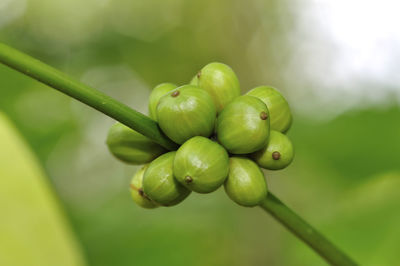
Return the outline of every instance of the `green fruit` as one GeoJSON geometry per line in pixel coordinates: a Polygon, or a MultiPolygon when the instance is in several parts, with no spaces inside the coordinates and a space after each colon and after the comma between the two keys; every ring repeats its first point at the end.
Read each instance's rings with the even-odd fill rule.
{"type": "Polygon", "coordinates": [[[239,96],[241,92],[240,87],[239,81],[236,75],[232,69],[228,66],[224,64],[220,63],[211,63],[202,68],[198,75],[198,86],[202,89],[206,90],[212,97],[214,101],[218,113],[222,111],[223,108],[235,98],[239,96]]]}
{"type": "Polygon", "coordinates": [[[143,190],[146,195],[152,200],[157,203],[164,206],[172,206],[177,204],[184,200],[190,193],[191,191],[187,189],[183,186],[175,179],[173,171],[173,165],[174,159],[176,152],[169,152],[162,155],[149,164],[147,169],[144,174],[143,181],[143,190]]]}
{"type": "Polygon", "coordinates": [[[198,86],[198,78],[197,73],[191,80],[189,84],[191,85],[198,86]]]}
{"type": "Polygon", "coordinates": [[[270,113],[270,117],[271,121],[270,120],[271,129],[279,131],[283,133],[288,131],[292,123],[292,117],[290,109],[287,101],[279,91],[274,88],[265,86],[261,86],[250,90],[247,94],[258,98],[262,100],[266,104],[268,108],[270,113]]]}
{"type": "Polygon", "coordinates": [[[173,84],[169,83],[162,83],[155,87],[152,91],[149,98],[149,103],[148,107],[150,116],[153,120],[157,121],[157,114],[156,109],[157,111],[157,106],[161,97],[165,95],[167,93],[177,88],[177,86],[173,84]]]}
{"type": "Polygon", "coordinates": [[[225,149],[217,143],[207,138],[199,136],[196,136],[185,142],[177,151],[174,162],[174,173],[177,180],[189,189],[199,193],[208,193],[214,191],[224,183],[229,171],[229,158],[225,149]]]}
{"type": "Polygon", "coordinates": [[[130,189],[132,197],[135,203],[144,208],[151,209],[158,207],[158,205],[154,202],[145,194],[144,193],[142,185],[143,177],[143,175],[148,166],[149,165],[145,165],[136,172],[131,181],[130,185],[130,189]]]}
{"type": "Polygon", "coordinates": [[[108,146],[110,152],[118,159],[124,162],[131,164],[142,164],[147,163],[151,161],[158,156],[167,151],[162,147],[148,138],[137,132],[118,122],[110,128],[107,138],[106,142],[108,146]]]}
{"type": "Polygon", "coordinates": [[[262,148],[267,144],[269,133],[269,112],[267,107],[259,98],[244,95],[236,98],[236,99],[225,107],[218,117],[217,122],[217,136],[218,140],[230,153],[237,154],[244,154],[254,152],[262,148]]]}
{"type": "Polygon", "coordinates": [[[240,205],[250,207],[258,205],[265,198],[267,194],[267,184],[263,173],[256,163],[251,160],[247,158],[237,157],[230,157],[230,169],[228,177],[225,182],[224,188],[229,197],[235,202],[240,205]]]}
{"type": "Polygon", "coordinates": [[[252,157],[259,166],[268,169],[273,170],[277,170],[282,169],[288,166],[292,162],[294,155],[294,151],[292,143],[288,137],[280,132],[279,131],[271,130],[269,140],[267,146],[260,150],[252,154],[252,157]]]}
{"type": "Polygon", "coordinates": [[[161,99],[158,106],[157,111],[159,126],[166,135],[176,143],[181,144],[192,137],[198,135],[207,137],[212,134],[216,117],[216,110],[211,97],[206,91],[202,90],[195,86],[189,85],[184,85],[165,95],[161,99]]]}

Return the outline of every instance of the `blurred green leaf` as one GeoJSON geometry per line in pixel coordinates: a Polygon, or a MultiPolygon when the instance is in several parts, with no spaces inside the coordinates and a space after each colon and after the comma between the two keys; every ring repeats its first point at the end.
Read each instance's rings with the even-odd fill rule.
{"type": "Polygon", "coordinates": [[[400,154],[400,142],[398,139],[400,132],[400,123],[392,123],[400,118],[400,108],[392,105],[382,109],[372,108],[361,110],[354,110],[346,113],[338,117],[331,121],[319,122],[312,122],[305,120],[297,119],[294,124],[293,132],[292,136],[297,150],[301,151],[298,157],[309,155],[317,155],[319,160],[325,161],[327,166],[336,171],[344,184],[363,182],[365,179],[377,174],[389,171],[400,171],[400,166],[399,162],[400,154]]]}
{"type": "Polygon", "coordinates": [[[25,266],[81,266],[85,265],[79,246],[63,214],[55,196],[43,175],[42,169],[38,166],[36,160],[7,118],[0,113],[0,210],[1,214],[0,225],[0,265],[25,266]]]}
{"type": "MultiPolygon", "coordinates": [[[[338,199],[335,204],[325,206],[329,215],[317,216],[312,220],[317,220],[316,227],[328,236],[345,251],[352,255],[354,259],[362,265],[370,266],[383,265],[398,265],[398,248],[400,245],[400,208],[400,193],[398,193],[400,185],[400,172],[390,172],[373,177],[364,184],[355,189],[348,190],[348,192],[338,199]]],[[[286,258],[287,265],[325,265],[316,257],[314,253],[299,241],[290,243],[288,251],[292,256],[286,258]],[[299,262],[300,260],[302,264],[295,264],[299,262]]]]}

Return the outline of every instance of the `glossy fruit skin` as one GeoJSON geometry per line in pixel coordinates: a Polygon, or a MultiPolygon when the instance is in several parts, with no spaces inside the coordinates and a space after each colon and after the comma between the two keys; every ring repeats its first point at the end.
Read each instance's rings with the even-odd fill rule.
{"type": "Polygon", "coordinates": [[[144,174],[143,181],[143,190],[146,195],[152,200],[157,203],[164,206],[172,206],[177,204],[184,200],[190,193],[191,191],[187,189],[183,186],[175,179],[173,171],[173,164],[176,152],[169,152],[162,155],[150,163],[144,174]]]}
{"type": "Polygon", "coordinates": [[[271,119],[270,124],[272,130],[276,130],[284,133],[288,131],[291,126],[292,122],[292,116],[289,105],[283,95],[276,89],[272,87],[266,86],[259,86],[249,91],[247,94],[258,98],[262,100],[267,106],[269,110],[271,119]]]}
{"type": "Polygon", "coordinates": [[[159,125],[162,130],[170,139],[179,144],[183,143],[190,138],[198,135],[207,137],[212,134],[216,117],[216,110],[212,98],[206,91],[202,90],[195,86],[189,85],[184,85],[165,95],[161,99],[157,108],[157,113],[159,125]]]}
{"type": "Polygon", "coordinates": [[[185,142],[177,151],[174,162],[174,170],[175,176],[178,181],[189,189],[199,193],[209,193],[214,191],[220,187],[224,183],[229,171],[229,159],[228,154],[222,146],[205,137],[197,136],[185,142]]]}
{"type": "Polygon", "coordinates": [[[158,206],[156,203],[151,200],[148,196],[144,194],[142,184],[143,179],[143,175],[148,166],[148,164],[146,164],[146,165],[142,167],[136,172],[131,181],[130,186],[131,195],[135,203],[140,206],[144,208],[149,209],[157,208],[158,206]]]}
{"type": "Polygon", "coordinates": [[[258,98],[251,96],[244,95],[237,98],[225,107],[218,117],[217,122],[216,129],[218,141],[232,154],[245,154],[254,152],[264,147],[267,143],[270,129],[269,118],[269,112],[267,106],[258,98]]]}
{"type": "Polygon", "coordinates": [[[162,83],[155,87],[152,91],[149,97],[149,103],[148,107],[150,116],[153,120],[157,121],[157,106],[160,100],[160,98],[169,92],[177,88],[178,87],[174,84],[170,83],[162,83]]]}
{"type": "Polygon", "coordinates": [[[138,165],[148,163],[160,155],[167,151],[162,147],[148,138],[137,132],[118,122],[110,128],[107,138],[106,142],[108,146],[110,152],[118,159],[126,163],[138,165]]]}
{"type": "Polygon", "coordinates": [[[260,167],[271,170],[279,170],[284,168],[288,166],[292,161],[294,157],[294,149],[292,143],[288,137],[279,131],[271,130],[269,140],[267,146],[251,155],[254,160],[260,167]]]}
{"type": "Polygon", "coordinates": [[[247,158],[241,157],[230,157],[230,171],[228,177],[225,182],[224,187],[227,194],[232,200],[238,204],[243,206],[250,207],[256,206],[266,197],[267,193],[267,184],[263,173],[256,163],[251,160],[247,158]]]}
{"type": "Polygon", "coordinates": [[[218,113],[221,112],[224,107],[234,99],[239,96],[241,93],[239,81],[236,75],[232,69],[228,66],[224,64],[215,62],[207,65],[201,69],[197,76],[198,80],[198,86],[202,89],[206,90],[212,97],[214,101],[218,113]]]}

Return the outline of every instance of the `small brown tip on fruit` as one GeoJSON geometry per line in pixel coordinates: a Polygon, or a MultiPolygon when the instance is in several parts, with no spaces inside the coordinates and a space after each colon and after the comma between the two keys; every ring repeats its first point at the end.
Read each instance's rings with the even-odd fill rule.
{"type": "Polygon", "coordinates": [[[197,74],[197,75],[198,80],[201,76],[201,72],[200,70],[197,74]]]}
{"type": "Polygon", "coordinates": [[[179,90],[174,91],[171,95],[172,97],[176,97],[180,94],[179,90]]]}
{"type": "Polygon", "coordinates": [[[281,155],[280,154],[278,151],[276,151],[272,153],[272,158],[275,160],[279,160],[281,155]]]}
{"type": "Polygon", "coordinates": [[[140,188],[137,190],[140,196],[148,200],[150,200],[150,198],[144,193],[143,188],[140,188]]]}
{"type": "Polygon", "coordinates": [[[142,188],[139,188],[138,191],[139,195],[143,197],[145,196],[144,192],[142,188]]]}
{"type": "Polygon", "coordinates": [[[186,184],[187,183],[191,183],[193,180],[191,176],[186,176],[185,179],[186,184]]]}
{"type": "Polygon", "coordinates": [[[266,120],[268,118],[268,114],[267,113],[263,111],[263,112],[260,113],[260,117],[262,120],[266,120]]]}

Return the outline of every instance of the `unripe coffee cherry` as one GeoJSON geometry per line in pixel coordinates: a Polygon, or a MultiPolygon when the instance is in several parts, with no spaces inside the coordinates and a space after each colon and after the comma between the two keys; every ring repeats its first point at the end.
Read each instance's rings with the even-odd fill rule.
{"type": "Polygon", "coordinates": [[[292,143],[288,137],[280,132],[279,131],[271,130],[269,140],[267,146],[260,150],[252,154],[252,157],[257,164],[261,167],[272,170],[277,170],[282,169],[288,166],[292,162],[294,155],[294,151],[292,143]]]}
{"type": "Polygon", "coordinates": [[[108,146],[110,152],[118,159],[124,162],[131,164],[142,164],[147,163],[151,161],[158,156],[167,151],[162,147],[148,138],[137,132],[118,122],[110,128],[107,138],[106,142],[108,146]]]}
{"type": "Polygon", "coordinates": [[[284,133],[288,131],[292,123],[292,117],[290,109],[287,101],[279,91],[274,88],[266,86],[261,86],[250,90],[247,94],[258,98],[262,100],[267,106],[269,110],[270,116],[270,125],[272,130],[276,130],[284,133]]]}
{"type": "Polygon", "coordinates": [[[215,106],[211,97],[206,91],[202,90],[195,86],[189,85],[185,85],[168,93],[161,98],[157,110],[158,121],[160,127],[165,134],[176,143],[181,144],[192,137],[199,135],[207,137],[212,134],[216,117],[216,111],[215,106]]]}
{"type": "Polygon", "coordinates": [[[229,197],[235,202],[240,205],[250,207],[258,205],[265,198],[267,194],[267,184],[263,173],[256,163],[251,160],[247,158],[237,157],[230,157],[230,169],[228,177],[225,182],[224,188],[229,197]]]}
{"type": "Polygon", "coordinates": [[[197,74],[198,82],[198,86],[202,89],[206,90],[212,97],[214,101],[218,113],[222,111],[223,108],[235,98],[239,96],[241,92],[239,82],[237,77],[233,70],[228,66],[224,64],[214,62],[216,63],[211,63],[202,68],[200,72],[197,74]]]}
{"type": "Polygon", "coordinates": [[[245,95],[238,97],[225,107],[218,117],[216,128],[218,141],[231,153],[236,154],[245,154],[254,152],[264,147],[267,143],[270,129],[269,118],[269,112],[267,106],[259,99],[252,96],[245,95]]]}
{"type": "Polygon", "coordinates": [[[148,105],[149,113],[150,117],[154,120],[157,121],[157,114],[156,109],[157,111],[157,106],[161,97],[165,95],[167,93],[177,88],[177,86],[171,83],[162,83],[155,87],[152,91],[149,98],[149,107],[148,105]]]}
{"type": "Polygon", "coordinates": [[[187,141],[177,150],[174,162],[174,173],[177,180],[189,189],[199,193],[209,193],[217,189],[224,183],[229,171],[229,158],[225,149],[217,143],[207,138],[199,136],[195,136],[187,141]]]}
{"type": "Polygon", "coordinates": [[[172,206],[177,204],[184,200],[190,193],[191,191],[187,189],[183,186],[175,179],[173,171],[173,165],[174,159],[176,152],[169,152],[162,155],[150,163],[147,169],[144,174],[143,181],[143,190],[146,195],[152,200],[157,203],[164,206],[172,206]]]}
{"type": "Polygon", "coordinates": [[[130,184],[130,189],[132,197],[135,203],[144,208],[151,209],[158,207],[158,205],[154,202],[144,193],[142,185],[143,177],[143,175],[148,166],[149,165],[145,165],[138,170],[133,177],[130,184]]]}

